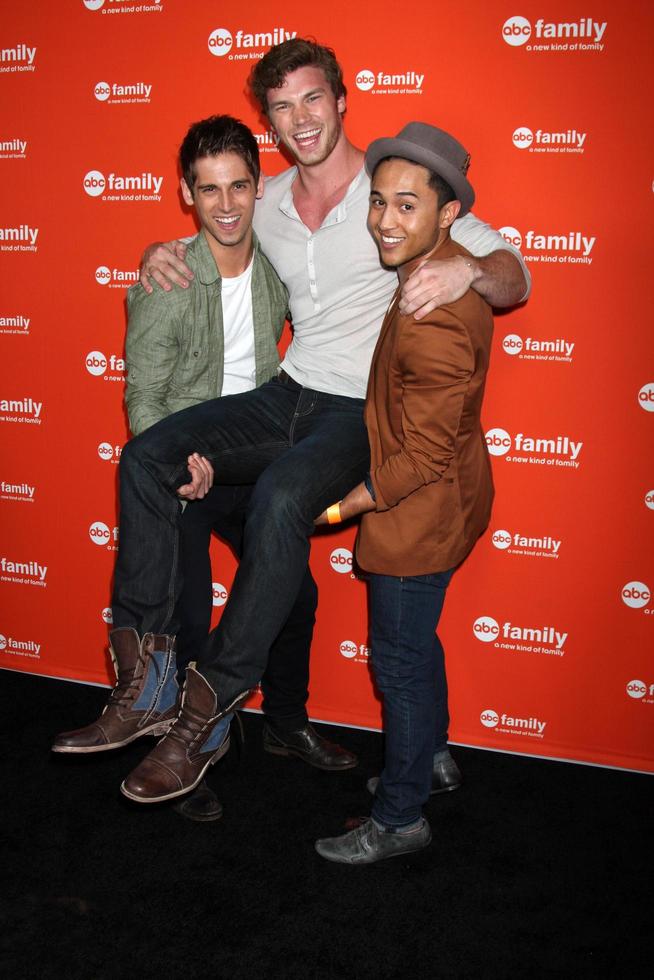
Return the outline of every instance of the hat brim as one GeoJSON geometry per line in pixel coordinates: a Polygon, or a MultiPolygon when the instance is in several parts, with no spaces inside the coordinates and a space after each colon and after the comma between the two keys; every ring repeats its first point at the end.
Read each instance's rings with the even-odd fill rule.
{"type": "Polygon", "coordinates": [[[380,161],[388,157],[398,157],[419,164],[436,173],[450,185],[461,204],[460,217],[466,214],[473,206],[475,199],[474,189],[465,176],[441,156],[410,141],[397,138],[380,138],[371,143],[365,154],[365,167],[371,177],[380,161]]]}

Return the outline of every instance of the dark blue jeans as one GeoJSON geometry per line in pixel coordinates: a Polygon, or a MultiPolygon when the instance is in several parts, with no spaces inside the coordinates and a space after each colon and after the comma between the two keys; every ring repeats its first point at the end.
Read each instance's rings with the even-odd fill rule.
{"type": "Polygon", "coordinates": [[[448,727],[447,696],[443,649],[436,632],[447,587],[454,571],[408,577],[399,577],[371,574],[369,583],[371,627],[372,665],[376,683],[383,696],[385,744],[385,762],[373,803],[372,817],[387,828],[401,828],[420,820],[423,805],[429,797],[434,752],[445,747],[448,727]]]}
{"type": "Polygon", "coordinates": [[[322,393],[274,380],[250,392],[205,402],[164,419],[126,445],[120,463],[120,539],[112,602],[115,626],[133,626],[140,632],[176,633],[175,611],[180,592],[179,527],[181,509],[175,490],[189,480],[186,461],[193,450],[205,455],[214,465],[217,484],[240,485],[256,483],[247,512],[241,561],[221,622],[198,657],[199,668],[217,693],[219,705],[225,709],[239,694],[257,685],[266,666],[269,650],[289,615],[305,574],[314,517],[363,479],[369,466],[368,438],[363,421],[363,400],[322,393]]]}
{"type": "MultiPolygon", "coordinates": [[[[205,644],[209,634],[212,608],[212,572],[209,551],[211,536],[214,532],[229,545],[238,558],[242,555],[244,524],[253,487],[235,487],[216,485],[206,497],[186,506],[181,521],[181,572],[183,588],[176,611],[180,626],[177,636],[177,664],[182,682],[186,666],[205,644]]],[[[262,707],[269,721],[279,730],[295,731],[305,726],[308,720],[306,706],[308,695],[310,651],[317,603],[317,587],[307,566],[298,595],[287,620],[271,648],[267,667],[261,680],[263,699],[262,707]]]]}

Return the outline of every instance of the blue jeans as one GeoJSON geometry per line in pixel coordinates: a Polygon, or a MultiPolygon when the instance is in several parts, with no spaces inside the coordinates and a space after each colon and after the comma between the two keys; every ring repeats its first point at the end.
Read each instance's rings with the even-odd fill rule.
{"type": "MultiPolygon", "coordinates": [[[[205,498],[185,507],[181,522],[181,569],[183,588],[176,612],[180,627],[177,637],[177,658],[178,674],[183,682],[185,669],[209,636],[212,607],[212,573],[209,550],[212,532],[222,538],[240,559],[243,548],[244,525],[252,487],[217,486],[212,488],[205,498]]],[[[288,618],[271,648],[268,664],[261,680],[263,696],[262,707],[269,721],[279,730],[290,732],[303,728],[307,723],[306,703],[308,696],[310,651],[317,603],[317,587],[307,566],[299,592],[288,618]]]]}
{"type": "Polygon", "coordinates": [[[420,819],[423,805],[429,797],[434,752],[445,747],[447,736],[447,695],[443,649],[436,632],[446,592],[453,570],[410,577],[398,577],[370,574],[370,598],[372,665],[376,683],[383,697],[385,744],[385,763],[373,802],[372,817],[386,828],[404,828],[420,819]]]}
{"type": "Polygon", "coordinates": [[[274,380],[253,391],[209,401],[167,417],[127,444],[122,454],[120,468],[120,539],[112,602],[115,626],[132,626],[142,632],[176,633],[175,611],[180,593],[179,528],[181,509],[175,490],[190,479],[185,461],[193,450],[205,455],[214,465],[217,483],[231,485],[256,484],[247,511],[242,558],[220,623],[198,656],[199,668],[216,692],[219,705],[225,709],[238,695],[256,686],[266,666],[269,650],[287,619],[305,576],[314,517],[363,479],[369,466],[368,438],[363,421],[363,400],[327,394],[274,380]]]}

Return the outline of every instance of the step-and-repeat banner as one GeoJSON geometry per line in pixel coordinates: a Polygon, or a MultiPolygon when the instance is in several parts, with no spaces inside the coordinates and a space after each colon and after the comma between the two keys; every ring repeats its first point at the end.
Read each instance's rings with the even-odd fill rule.
{"type": "MultiPolygon", "coordinates": [[[[360,147],[414,119],[432,122],[456,134],[471,151],[477,213],[520,247],[534,277],[533,297],[524,307],[496,316],[494,349],[485,407],[485,428],[498,491],[491,526],[453,582],[441,624],[449,675],[453,742],[654,772],[654,366],[649,289],[651,278],[652,139],[650,125],[652,6],[644,0],[621,5],[605,0],[521,0],[503,3],[416,0],[401,11],[393,0],[358,6],[337,0],[318,8],[287,0],[275,9],[259,0],[240,8],[207,0],[57,0],[6,7],[0,15],[0,201],[0,436],[3,445],[0,472],[0,663],[1,667],[104,684],[110,679],[106,642],[112,569],[119,536],[116,496],[117,463],[128,434],[124,405],[125,287],[134,282],[143,245],[195,231],[178,189],[176,150],[190,122],[218,112],[235,113],[253,128],[269,175],[287,167],[273,132],[246,95],[246,77],[256,59],[282,38],[311,35],[334,48],[343,65],[348,92],[346,126],[360,147]]],[[[310,561],[321,592],[312,662],[311,715],[326,720],[379,728],[381,715],[370,677],[365,584],[352,574],[353,531],[316,536],[310,561]]],[[[215,619],[229,594],[235,563],[225,547],[214,546],[215,619]]]]}

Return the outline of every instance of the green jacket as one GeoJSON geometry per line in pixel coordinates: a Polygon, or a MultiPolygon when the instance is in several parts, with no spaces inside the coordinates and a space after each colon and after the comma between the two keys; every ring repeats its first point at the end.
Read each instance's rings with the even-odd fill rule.
{"type": "MultiPolygon", "coordinates": [[[[140,284],[130,288],[127,297],[129,318],[126,346],[127,374],[126,402],[132,434],[137,435],[169,414],[221,395],[224,373],[224,338],[221,299],[221,278],[204,234],[200,233],[189,245],[185,260],[196,276],[187,289],[175,286],[168,293],[155,284],[153,293],[149,296],[140,284]]],[[[255,251],[252,278],[252,293],[257,387],[275,375],[279,362],[277,347],[287,312],[287,292],[254,237],[255,251]]]]}

